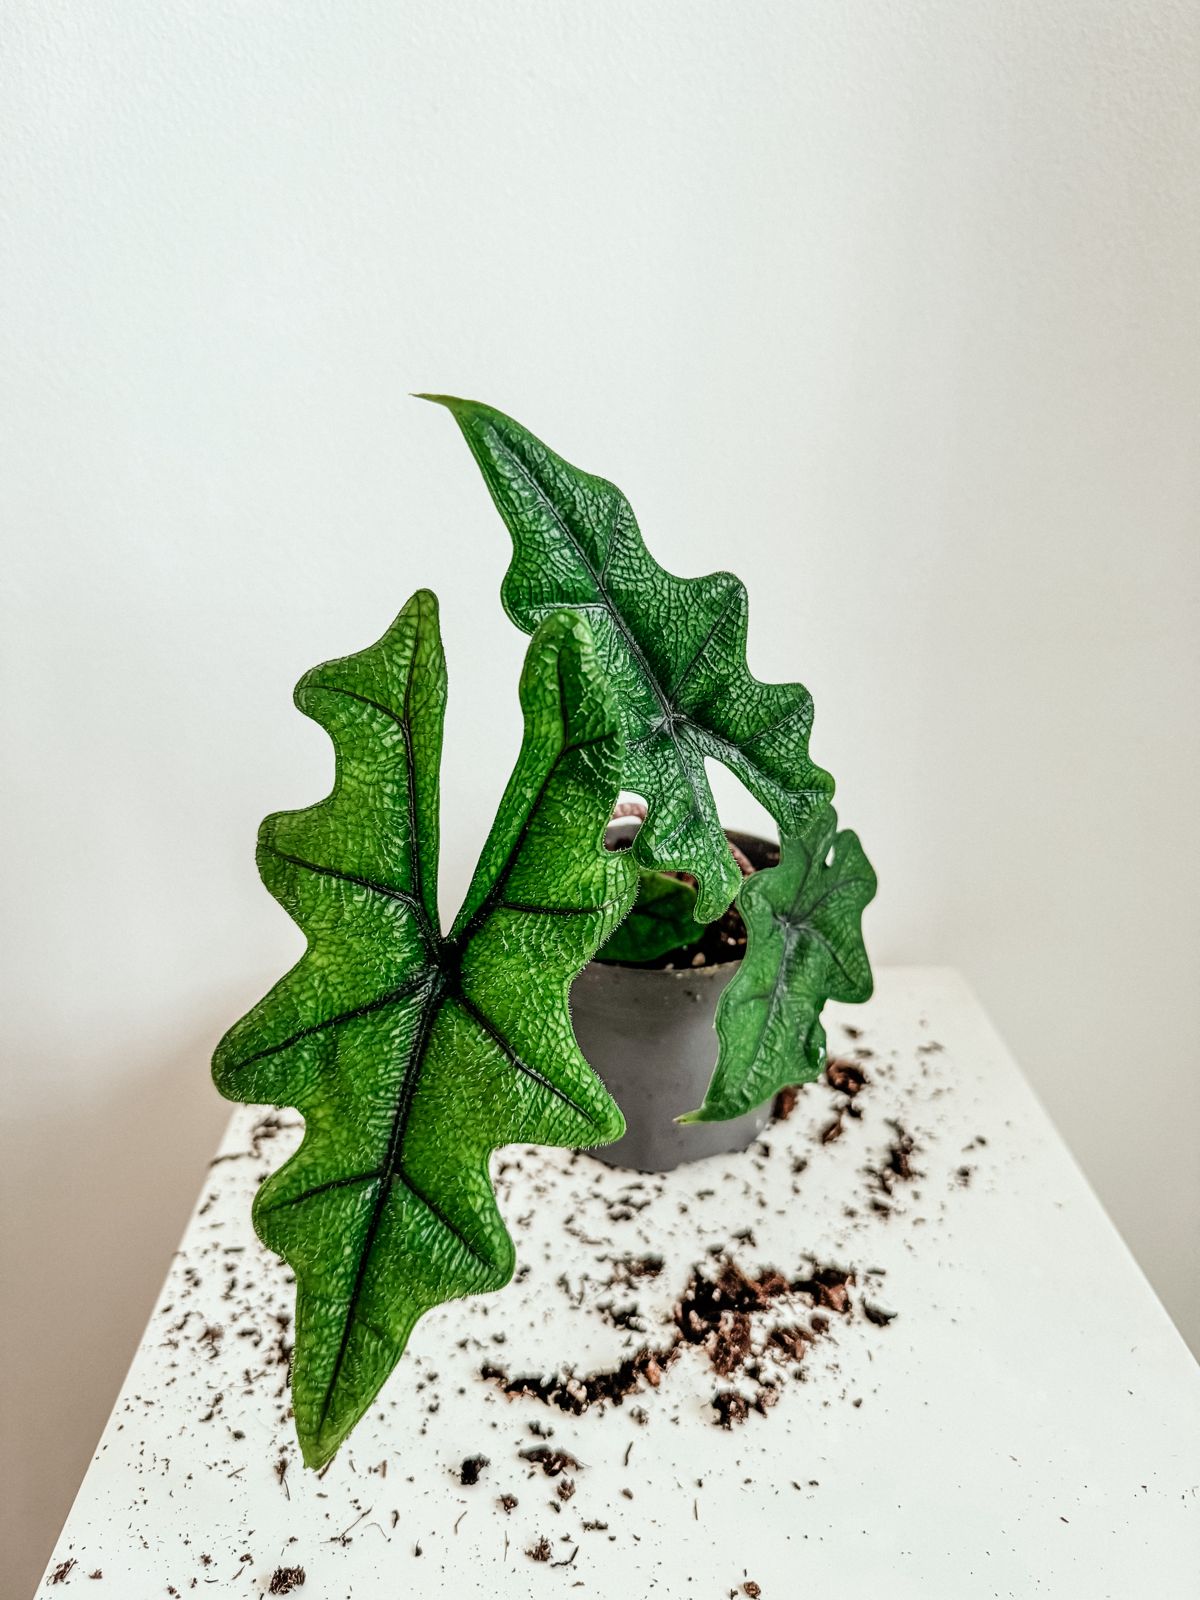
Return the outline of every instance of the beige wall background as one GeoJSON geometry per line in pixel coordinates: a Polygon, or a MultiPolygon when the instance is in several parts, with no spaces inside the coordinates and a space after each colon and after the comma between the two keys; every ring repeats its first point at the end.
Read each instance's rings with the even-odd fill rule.
{"type": "MultiPolygon", "coordinates": [[[[876,960],[956,963],[978,988],[1168,1308],[1200,1345],[1200,1082],[1196,1070],[1200,320],[1200,13],[1190,0],[732,4],[300,3],[9,0],[0,23],[0,456],[3,889],[4,1545],[15,1596],[29,1592],[96,1439],[225,1115],[206,1079],[214,1039],[296,955],[299,936],[257,883],[251,858],[259,817],[326,792],[328,742],[289,705],[304,668],[373,641],[418,584],[441,593],[452,686],[444,791],[447,907],[462,890],[517,748],[516,675],[524,644],[497,605],[508,542],[449,419],[406,394],[432,388],[489,398],[628,491],[656,553],[681,573],[732,564],[750,583],[753,669],[808,682],[818,706],[814,754],[838,776],[843,819],[864,835],[883,882],[868,928],[876,960]]],[[[754,822],[753,806],[725,783],[727,820],[754,822]]]]}

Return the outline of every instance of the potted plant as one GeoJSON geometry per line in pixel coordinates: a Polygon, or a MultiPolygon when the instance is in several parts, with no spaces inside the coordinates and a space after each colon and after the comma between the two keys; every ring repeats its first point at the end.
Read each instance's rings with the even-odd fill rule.
{"type": "Polygon", "coordinates": [[[622,1159],[658,1166],[747,1141],[777,1090],[815,1078],[824,1065],[824,1000],[865,1000],[872,985],[859,922],[876,882],[855,835],[837,830],[830,777],[808,758],[812,701],[802,686],[759,684],[746,665],[747,592],[731,574],[678,579],[652,561],[621,491],[570,466],[510,418],[478,403],[437,397],[457,421],[514,541],[502,599],[511,618],[532,636],[520,682],[525,738],[459,914],[444,933],[437,913],[438,777],[447,681],[434,596],[419,590],[375,646],[305,674],[295,703],[328,730],[336,751],[333,792],[308,809],[270,816],[261,827],[257,859],[263,880],[308,936],[302,959],[220,1042],[213,1062],[216,1086],[231,1100],[294,1106],[306,1121],[300,1149],[260,1187],[253,1209],[258,1235],[294,1269],[297,1302],[291,1397],[305,1462],[319,1468],[333,1456],[393,1370],[420,1315],[441,1301],[504,1286],[515,1258],[488,1176],[492,1151],[513,1142],[588,1148],[622,1143],[622,1159]],[[724,834],[703,769],[706,756],[724,761],[767,808],[779,827],[780,845],[724,834]],[[622,790],[642,796],[641,814],[610,824],[622,790]],[[714,1012],[719,1052],[705,1048],[714,1012]]]}

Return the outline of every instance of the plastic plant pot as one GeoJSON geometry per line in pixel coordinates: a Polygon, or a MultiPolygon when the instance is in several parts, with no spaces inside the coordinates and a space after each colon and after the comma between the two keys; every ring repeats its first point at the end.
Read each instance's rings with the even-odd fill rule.
{"type": "MultiPolygon", "coordinates": [[[[726,1122],[680,1124],[674,1119],[702,1103],[717,1057],[718,1040],[713,1025],[719,997],[740,967],[738,960],[697,967],[652,967],[593,961],[577,979],[571,994],[573,1022],[582,1052],[620,1105],[628,1130],[619,1141],[587,1152],[606,1164],[648,1172],[666,1172],[691,1161],[746,1148],[769,1120],[770,1104],[726,1122]]],[[[728,836],[757,864],[768,864],[776,848],[760,839],[730,831],[728,836]]],[[[608,831],[610,845],[636,830],[618,821],[608,831]]]]}

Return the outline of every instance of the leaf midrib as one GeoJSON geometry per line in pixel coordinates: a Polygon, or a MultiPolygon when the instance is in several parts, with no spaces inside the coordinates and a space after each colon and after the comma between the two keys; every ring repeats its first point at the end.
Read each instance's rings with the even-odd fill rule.
{"type": "Polygon", "coordinates": [[[287,1203],[296,1204],[332,1188],[376,1178],[378,1187],[361,1247],[353,1285],[346,1303],[341,1337],[323,1399],[317,1430],[320,1434],[326,1423],[356,1322],[370,1262],[394,1182],[399,1181],[472,1256],[487,1268],[495,1266],[408,1174],[404,1159],[406,1137],[434,1028],[443,1006],[453,1004],[501,1053],[510,1064],[595,1126],[595,1115],[546,1076],[525,1062],[498,1028],[441,966],[432,969],[419,1026],[404,1063],[384,1157],[378,1169],[318,1186],[287,1203]]]}
{"type": "MultiPolygon", "coordinates": [[[[613,735],[607,731],[594,736],[560,743],[483,900],[461,930],[433,943],[419,898],[415,907],[431,947],[431,961],[421,969],[428,986],[419,1027],[403,1066],[385,1155],[378,1171],[378,1186],[347,1305],[338,1350],[324,1395],[317,1432],[325,1427],[353,1332],[373,1250],[394,1182],[399,1181],[482,1265],[492,1265],[436,1204],[407,1175],[404,1164],[405,1141],[433,1030],[443,1005],[453,1002],[517,1070],[554,1095],[595,1127],[596,1119],[588,1109],[523,1060],[492,1020],[468,998],[462,987],[462,970],[471,942],[501,902],[504,889],[560,765],[570,753],[606,742],[613,735]]],[[[386,707],[348,689],[331,689],[384,711],[405,733],[411,798],[413,766],[406,711],[403,719],[386,707]]],[[[570,721],[559,661],[556,679],[560,724],[565,734],[570,721]]],[[[410,797],[410,840],[414,861],[419,860],[416,813],[410,797]]],[[[601,911],[609,902],[600,907],[563,908],[560,913],[601,911]]],[[[422,984],[416,980],[407,994],[418,993],[422,984]]],[[[387,996],[371,1010],[393,1001],[387,996]]],[[[364,880],[363,886],[389,892],[364,880]]],[[[345,877],[334,869],[314,868],[345,877]]],[[[321,1185],[312,1194],[326,1191],[321,1185]]]]}
{"type": "Polygon", "coordinates": [[[327,1383],[317,1428],[318,1436],[323,1433],[356,1320],[357,1308],[364,1286],[370,1259],[388,1201],[394,1176],[402,1170],[404,1139],[430,1036],[444,997],[444,976],[440,970],[430,984],[430,992],[423,1007],[420,1024],[404,1065],[384,1158],[380,1167],[380,1180],[360,1251],[356,1274],[346,1306],[341,1336],[332,1371],[327,1383]]]}

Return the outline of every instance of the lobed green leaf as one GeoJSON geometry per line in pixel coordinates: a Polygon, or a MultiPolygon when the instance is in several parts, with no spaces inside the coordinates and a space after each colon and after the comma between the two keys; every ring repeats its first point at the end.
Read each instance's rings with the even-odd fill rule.
{"type": "Polygon", "coordinates": [[[705,923],[722,915],[737,893],[741,878],[727,845],[704,768],[706,757],[723,762],[770,811],[783,834],[800,834],[833,793],[833,781],[807,755],[813,703],[802,685],[761,684],[746,663],[747,593],[739,579],[725,572],[687,579],[669,574],[649,555],[626,497],[613,484],[573,467],[507,415],[479,403],[447,396],[423,396],[448,407],[463,433],[513,540],[513,557],[501,591],[507,612],[528,633],[559,607],[587,616],[619,704],[625,741],[624,786],[645,798],[648,814],[632,848],[643,869],[688,871],[700,885],[695,915],[705,923]]]}
{"type": "Polygon", "coordinates": [[[617,712],[585,620],[562,611],[547,616],[531,641],[521,682],[523,745],[462,910],[447,939],[440,934],[436,902],[438,780],[447,681],[434,596],[422,590],[375,646],[307,673],[297,689],[297,705],[329,731],[337,758],[332,794],[312,807],[267,818],[257,856],[264,882],[308,935],[299,963],[222,1039],[213,1062],[216,1085],[228,1099],[294,1105],[305,1118],[305,1136],[297,1153],[258,1190],[253,1217],[261,1239],[290,1264],[298,1281],[292,1400],[305,1461],[319,1467],[332,1457],[394,1368],[420,1315],[448,1298],[503,1287],[513,1270],[513,1245],[497,1208],[488,1170],[491,1151],[512,1141],[583,1147],[615,1140],[625,1129],[620,1112],[577,1048],[568,1014],[568,986],[634,901],[636,873],[629,856],[605,851],[602,838],[620,784],[621,738],[617,712]]]}
{"type": "Polygon", "coordinates": [[[719,1058],[702,1106],[678,1120],[685,1122],[725,1120],[749,1112],[785,1087],[817,1079],[825,1065],[826,1037],[820,1014],[827,999],[861,1003],[870,997],[874,985],[861,931],[862,912],[876,892],[877,879],[854,832],[838,832],[835,812],[827,805],[804,835],[783,838],[780,863],[745,879],[737,903],[747,929],[747,949],[741,967],[720,998],[716,1018],[719,1058]]]}

